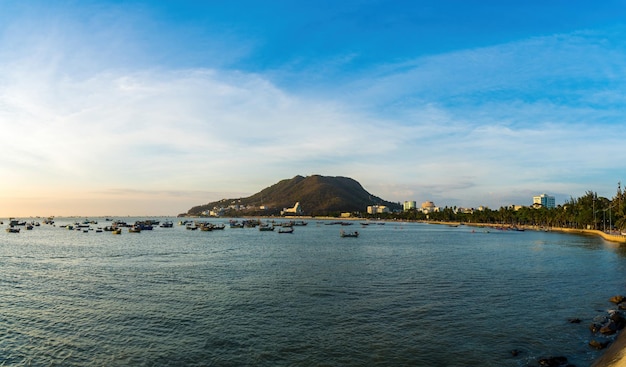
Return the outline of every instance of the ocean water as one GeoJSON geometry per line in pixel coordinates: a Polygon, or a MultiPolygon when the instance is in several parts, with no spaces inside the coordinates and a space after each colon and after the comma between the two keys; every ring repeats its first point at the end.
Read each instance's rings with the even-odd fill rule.
{"type": "MultiPolygon", "coordinates": [[[[44,225],[18,234],[0,233],[0,365],[57,366],[514,366],[537,366],[539,357],[564,356],[575,366],[588,366],[601,354],[586,345],[593,337],[587,326],[613,306],[607,301],[613,295],[626,293],[626,251],[599,238],[541,232],[484,231],[478,228],[406,223],[341,227],[314,220],[290,234],[231,228],[213,232],[190,231],[181,226],[120,234],[72,231],[60,227],[74,220],[58,218],[55,226],[44,225]],[[339,229],[360,231],[359,238],[340,238],[339,229]],[[581,318],[581,324],[570,324],[569,318],[581,318]]],[[[110,224],[99,218],[99,226],[110,224]]]]}

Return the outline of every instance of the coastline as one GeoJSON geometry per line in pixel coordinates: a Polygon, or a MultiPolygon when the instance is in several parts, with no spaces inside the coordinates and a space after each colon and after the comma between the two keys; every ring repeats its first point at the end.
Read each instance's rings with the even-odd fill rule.
{"type": "MultiPolygon", "coordinates": [[[[626,333],[623,329],[606,349],[599,358],[595,360],[591,367],[626,367],[626,333]]],[[[519,226],[525,230],[546,231],[551,231],[578,235],[593,236],[598,236],[607,241],[620,244],[626,244],[626,236],[622,235],[618,235],[608,234],[598,230],[589,230],[554,227],[544,228],[536,226],[519,226]]],[[[434,222],[426,221],[431,224],[454,225],[458,225],[463,224],[476,227],[489,227],[491,228],[502,227],[502,225],[491,224],[473,223],[445,222],[434,222]]]]}
{"type": "Polygon", "coordinates": [[[591,367],[626,367],[626,333],[621,332],[617,337],[600,357],[593,363],[591,367]]]}

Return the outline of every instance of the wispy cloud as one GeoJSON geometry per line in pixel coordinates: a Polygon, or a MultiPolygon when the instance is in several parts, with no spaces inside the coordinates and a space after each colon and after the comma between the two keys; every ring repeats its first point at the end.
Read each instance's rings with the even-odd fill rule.
{"type": "MultiPolygon", "coordinates": [[[[105,13],[104,18],[93,16],[87,23],[54,21],[33,25],[39,32],[32,33],[17,22],[2,30],[0,60],[0,144],[6,154],[0,155],[1,190],[19,198],[37,191],[40,199],[73,192],[76,198],[92,198],[104,213],[127,202],[147,211],[149,201],[162,202],[169,212],[184,211],[192,199],[195,205],[232,195],[251,194],[284,178],[313,173],[354,177],[375,195],[391,200],[440,200],[442,204],[474,206],[509,204],[530,192],[569,192],[575,196],[591,188],[600,190],[618,180],[625,164],[613,158],[623,156],[625,91],[625,49],[614,39],[622,34],[589,31],[527,39],[494,46],[462,50],[364,69],[334,84],[323,79],[327,69],[303,70],[292,68],[279,78],[275,69],[267,74],[209,66],[175,66],[148,62],[149,56],[126,21],[115,20],[119,28],[103,25],[111,13],[105,13]],[[308,72],[323,74],[309,91],[292,78],[315,79],[308,72]]],[[[330,58],[341,65],[349,64],[354,56],[330,58]]],[[[224,53],[232,56],[242,51],[225,48],[224,53]]]]}

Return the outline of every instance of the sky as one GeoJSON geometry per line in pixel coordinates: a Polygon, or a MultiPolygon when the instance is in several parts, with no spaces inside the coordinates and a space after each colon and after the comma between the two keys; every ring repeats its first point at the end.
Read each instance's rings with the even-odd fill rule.
{"type": "Polygon", "coordinates": [[[211,201],[249,196],[284,179],[315,174],[355,178],[369,193],[390,201],[434,201],[437,206],[491,207],[532,204],[532,196],[544,193],[555,196],[558,205],[591,191],[611,199],[626,174],[626,1],[541,0],[295,1],[0,0],[0,217],[18,216],[175,215],[211,201]]]}

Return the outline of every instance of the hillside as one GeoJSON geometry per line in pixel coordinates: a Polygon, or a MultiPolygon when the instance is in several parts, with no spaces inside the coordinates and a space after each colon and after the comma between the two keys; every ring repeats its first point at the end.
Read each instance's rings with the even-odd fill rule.
{"type": "Polygon", "coordinates": [[[225,199],[194,207],[188,211],[186,215],[198,215],[204,211],[236,205],[243,207],[237,214],[252,215],[278,215],[283,208],[292,207],[296,202],[300,202],[305,215],[330,215],[342,212],[365,212],[367,207],[371,205],[384,205],[392,209],[400,208],[399,204],[386,201],[369,193],[355,180],[345,177],[332,177],[316,175],[304,177],[298,175],[291,179],[285,179],[247,198],[225,199]],[[259,209],[262,205],[266,209],[259,209]]]}

